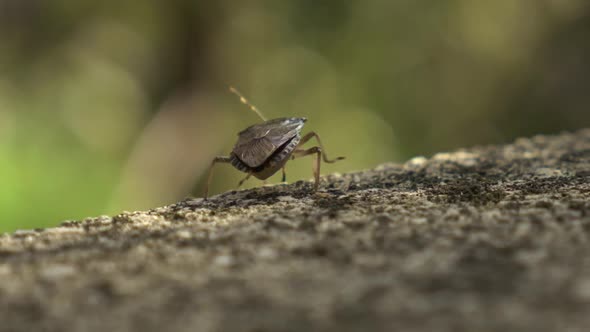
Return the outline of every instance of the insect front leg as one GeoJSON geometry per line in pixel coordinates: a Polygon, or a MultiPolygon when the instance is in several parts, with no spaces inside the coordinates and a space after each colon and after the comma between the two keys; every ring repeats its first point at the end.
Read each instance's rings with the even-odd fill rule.
{"type": "Polygon", "coordinates": [[[286,182],[286,171],[284,165],[282,168],[282,182],[286,182]]]}
{"type": "Polygon", "coordinates": [[[314,191],[317,191],[319,187],[320,163],[322,156],[322,151],[321,147],[316,146],[305,150],[294,150],[292,157],[293,159],[302,157],[315,154],[316,158],[313,166],[314,180],[315,180],[314,187],[314,191]]]}
{"type": "Polygon", "coordinates": [[[230,163],[230,157],[226,156],[216,156],[212,161],[209,167],[207,180],[204,192],[204,198],[207,199],[210,185],[212,178],[214,165],[218,163],[230,163]]]}
{"type": "Polygon", "coordinates": [[[312,132],[307,133],[306,135],[302,137],[298,145],[299,146],[300,146],[304,144],[310,140],[311,138],[315,137],[318,143],[321,150],[322,157],[324,162],[329,163],[333,163],[339,160],[342,160],[346,158],[344,157],[338,157],[334,159],[330,159],[328,158],[323,145],[320,138],[318,134],[312,131],[312,132]]]}

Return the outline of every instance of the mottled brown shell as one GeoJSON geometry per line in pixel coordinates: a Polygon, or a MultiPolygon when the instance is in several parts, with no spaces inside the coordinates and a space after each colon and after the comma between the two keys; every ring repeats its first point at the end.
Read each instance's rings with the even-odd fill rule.
{"type": "Polygon", "coordinates": [[[263,123],[251,126],[245,129],[238,134],[239,138],[233,149],[233,154],[249,167],[256,168],[264,164],[274,152],[288,141],[299,134],[306,120],[305,118],[280,118],[267,121],[263,123]]]}

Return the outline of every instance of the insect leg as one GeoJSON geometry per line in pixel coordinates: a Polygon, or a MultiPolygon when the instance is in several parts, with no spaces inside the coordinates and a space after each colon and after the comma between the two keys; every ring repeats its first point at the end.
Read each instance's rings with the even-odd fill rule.
{"type": "Polygon", "coordinates": [[[238,188],[246,181],[250,178],[252,174],[250,172],[246,177],[239,181],[238,186],[238,188]]]}
{"type": "Polygon", "coordinates": [[[212,178],[213,172],[213,168],[216,163],[230,163],[230,157],[226,156],[216,156],[212,161],[209,167],[207,180],[204,192],[204,198],[207,199],[210,185],[212,178]]]}
{"type": "Polygon", "coordinates": [[[314,154],[316,154],[315,162],[313,166],[314,180],[315,180],[314,187],[314,191],[317,191],[319,187],[320,163],[322,156],[322,151],[321,147],[316,146],[305,150],[295,150],[293,153],[293,159],[302,157],[314,154]]]}
{"type": "Polygon", "coordinates": [[[312,131],[312,132],[307,133],[306,135],[302,137],[298,145],[299,146],[303,145],[304,144],[310,140],[311,138],[315,137],[319,145],[319,146],[323,152],[321,153],[322,155],[323,161],[327,163],[333,163],[339,160],[342,160],[346,158],[344,157],[338,157],[334,159],[330,159],[328,158],[323,145],[320,138],[318,134],[312,131]]]}
{"type": "Polygon", "coordinates": [[[286,172],[285,167],[282,167],[282,182],[286,182],[286,172]]]}

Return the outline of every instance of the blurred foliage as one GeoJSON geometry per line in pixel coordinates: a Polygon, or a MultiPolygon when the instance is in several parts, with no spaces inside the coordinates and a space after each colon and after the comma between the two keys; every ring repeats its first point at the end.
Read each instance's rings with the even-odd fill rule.
{"type": "MultiPolygon", "coordinates": [[[[196,1],[93,2],[62,0],[0,0],[0,231],[54,225],[61,220],[163,205],[188,195],[200,195],[206,169],[213,155],[229,153],[239,130],[259,120],[226,90],[229,83],[236,86],[269,117],[304,116],[309,119],[305,129],[319,132],[330,155],[347,155],[348,160],[323,167],[322,173],[370,168],[383,161],[402,161],[410,157],[465,146],[507,142],[518,136],[570,130],[590,125],[590,101],[590,4],[584,0],[412,1],[406,0],[196,1]]],[[[212,188],[214,193],[232,189],[243,174],[226,165],[217,167],[212,188]]],[[[288,180],[311,178],[311,161],[303,159],[288,164],[288,180]]],[[[250,180],[249,186],[261,185],[257,180],[250,180]]]]}

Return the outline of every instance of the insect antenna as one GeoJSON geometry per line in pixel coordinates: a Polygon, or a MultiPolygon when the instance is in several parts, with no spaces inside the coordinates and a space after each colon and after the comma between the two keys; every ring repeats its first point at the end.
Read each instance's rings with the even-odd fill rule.
{"type": "Polygon", "coordinates": [[[236,95],[240,98],[240,102],[246,105],[260,117],[263,121],[267,121],[266,119],[258,108],[251,104],[249,102],[239,91],[232,86],[229,86],[229,91],[236,95]]]}

